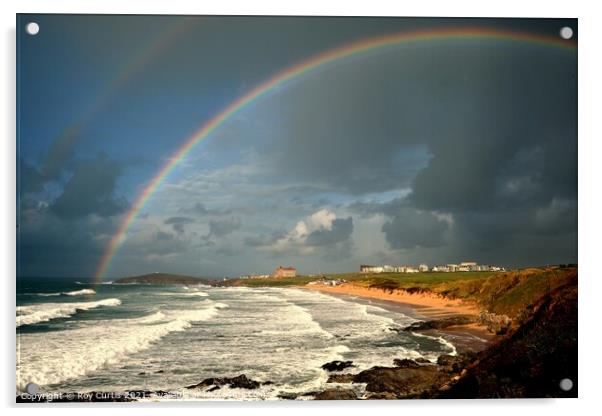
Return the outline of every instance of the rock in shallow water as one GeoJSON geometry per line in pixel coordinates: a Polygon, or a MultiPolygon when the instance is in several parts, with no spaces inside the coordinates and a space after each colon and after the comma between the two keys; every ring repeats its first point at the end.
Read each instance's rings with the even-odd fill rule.
{"type": "Polygon", "coordinates": [[[473,318],[466,316],[455,316],[436,320],[426,321],[421,321],[415,322],[408,326],[403,329],[403,331],[415,331],[437,329],[442,329],[447,328],[453,326],[462,325],[466,325],[474,322],[473,318]]]}
{"type": "Polygon", "coordinates": [[[256,389],[263,383],[247,378],[246,374],[242,374],[235,377],[213,377],[205,379],[198,384],[192,385],[185,387],[188,389],[194,389],[211,387],[211,391],[216,390],[214,387],[219,387],[228,386],[231,388],[256,389]]]}
{"type": "Polygon", "coordinates": [[[344,369],[349,367],[353,367],[353,361],[345,361],[333,360],[335,361],[328,362],[321,366],[322,369],[329,371],[340,371],[344,369]]]}

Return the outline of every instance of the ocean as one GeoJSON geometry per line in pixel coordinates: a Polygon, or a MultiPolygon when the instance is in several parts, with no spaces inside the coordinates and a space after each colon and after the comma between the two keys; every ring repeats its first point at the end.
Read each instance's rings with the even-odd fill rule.
{"type": "Polygon", "coordinates": [[[320,366],[334,360],[351,360],[356,367],[350,369],[356,372],[377,365],[391,366],[394,358],[425,358],[434,362],[440,354],[456,354],[455,346],[441,336],[395,331],[415,321],[407,312],[368,300],[338,297],[304,289],[191,286],[178,285],[168,286],[108,283],[94,286],[83,281],[20,279],[17,285],[16,329],[17,333],[17,392],[22,392],[28,382],[36,383],[42,393],[88,392],[93,391],[165,390],[176,392],[186,399],[215,399],[270,400],[287,393],[301,394],[325,388],[329,373],[320,366]],[[211,392],[183,388],[209,377],[236,376],[240,374],[264,382],[273,382],[254,390],[222,388],[211,392]]]}

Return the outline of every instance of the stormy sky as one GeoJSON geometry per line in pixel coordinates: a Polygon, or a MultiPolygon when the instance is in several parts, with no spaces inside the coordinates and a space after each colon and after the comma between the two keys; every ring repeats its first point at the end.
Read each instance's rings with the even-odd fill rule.
{"type": "MultiPolygon", "coordinates": [[[[470,260],[509,267],[577,262],[577,57],[575,51],[510,40],[465,38],[405,44],[360,55],[321,67],[278,87],[232,117],[184,158],[154,194],[131,227],[109,270],[109,277],[161,271],[213,277],[270,272],[278,265],[296,266],[301,273],[353,271],[361,264],[440,264],[470,260]]],[[[577,21],[569,19],[466,19],[99,16],[19,15],[19,27],[33,20],[40,24],[40,34],[31,37],[20,30],[18,52],[18,274],[24,276],[84,277],[93,275],[112,235],[138,194],[183,143],[199,127],[228,104],[278,72],[312,56],[355,41],[388,34],[443,27],[488,27],[557,37],[561,27],[570,26],[577,35],[577,21]]]]}

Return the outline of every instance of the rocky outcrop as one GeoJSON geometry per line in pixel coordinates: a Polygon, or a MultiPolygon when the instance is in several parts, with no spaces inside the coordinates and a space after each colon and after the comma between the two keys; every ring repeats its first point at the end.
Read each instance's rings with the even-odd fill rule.
{"type": "Polygon", "coordinates": [[[405,368],[418,368],[422,365],[429,364],[431,364],[431,362],[423,358],[412,359],[408,359],[404,358],[405,359],[395,359],[394,358],[393,363],[396,367],[405,368]]]}
{"type": "Polygon", "coordinates": [[[347,389],[327,389],[315,395],[314,398],[316,400],[357,400],[357,395],[353,390],[347,389]]]}
{"type": "Polygon", "coordinates": [[[508,316],[504,315],[499,315],[485,311],[484,311],[479,314],[477,322],[486,326],[489,331],[497,335],[503,335],[507,333],[511,327],[512,321],[508,316]]]}
{"type": "Polygon", "coordinates": [[[353,378],[355,377],[355,374],[347,373],[343,373],[345,374],[331,374],[328,379],[326,383],[349,383],[353,382],[353,378]]]}
{"type": "Polygon", "coordinates": [[[321,368],[327,371],[340,371],[347,368],[352,367],[353,367],[353,362],[351,361],[345,361],[333,360],[335,361],[328,362],[321,366],[321,368]]]}
{"type": "Polygon", "coordinates": [[[410,398],[419,397],[441,383],[445,376],[436,366],[423,365],[414,368],[406,367],[398,367],[394,368],[384,367],[375,367],[361,372],[355,376],[353,381],[357,383],[366,383],[366,391],[374,393],[391,393],[397,398],[410,398]]]}
{"type": "Polygon", "coordinates": [[[471,351],[468,351],[464,353],[459,355],[449,355],[445,354],[438,357],[437,363],[443,371],[452,372],[459,372],[466,367],[476,359],[477,354],[471,351]]]}
{"type": "Polygon", "coordinates": [[[415,331],[444,329],[453,326],[462,325],[466,325],[474,322],[474,319],[468,316],[455,316],[436,320],[422,321],[415,322],[408,326],[402,329],[404,331],[415,331]]]}
{"type": "MultiPolygon", "coordinates": [[[[235,377],[215,377],[207,378],[197,384],[192,385],[185,387],[188,389],[198,389],[205,388],[209,391],[213,391],[225,386],[232,388],[253,389],[260,387],[262,383],[248,378],[244,373],[235,377]]],[[[268,384],[268,382],[262,384],[268,384]]]]}

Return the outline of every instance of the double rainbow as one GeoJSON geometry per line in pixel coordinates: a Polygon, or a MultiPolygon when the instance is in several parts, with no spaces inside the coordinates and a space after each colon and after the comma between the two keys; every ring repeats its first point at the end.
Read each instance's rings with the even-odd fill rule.
{"type": "Polygon", "coordinates": [[[263,97],[275,88],[333,61],[404,44],[446,40],[478,39],[485,40],[499,40],[523,43],[534,43],[542,46],[562,48],[572,52],[576,51],[576,42],[561,39],[559,36],[548,36],[525,32],[499,30],[486,28],[459,28],[451,29],[430,30],[396,33],[354,42],[316,55],[278,73],[232,102],[188,137],[176,152],[172,155],[135,199],[130,209],[121,221],[117,230],[111,238],[99,263],[94,278],[96,283],[102,282],[117,252],[126,239],[128,230],[146,204],[171,172],[195,146],[226,122],[229,118],[263,97]]]}

